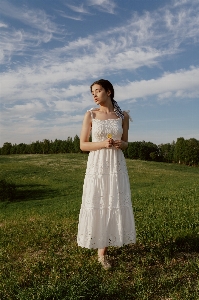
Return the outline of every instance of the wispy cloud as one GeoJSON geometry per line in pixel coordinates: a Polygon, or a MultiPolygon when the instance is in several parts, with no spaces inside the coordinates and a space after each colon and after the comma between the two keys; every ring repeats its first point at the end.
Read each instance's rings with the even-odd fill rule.
{"type": "Polygon", "coordinates": [[[191,3],[191,5],[196,4],[198,4],[198,0],[173,0],[174,7],[177,7],[186,5],[190,5],[191,3]]]}
{"type": "Polygon", "coordinates": [[[83,21],[83,19],[81,15],[77,16],[75,16],[69,15],[62,11],[57,11],[61,17],[70,19],[78,21],[83,21]]]}
{"type": "Polygon", "coordinates": [[[9,26],[7,24],[0,22],[0,28],[7,28],[9,26]]]}
{"type": "Polygon", "coordinates": [[[77,6],[69,4],[64,4],[71,9],[73,11],[78,13],[89,14],[91,13],[85,8],[83,4],[82,4],[79,6],[77,6]]]}
{"type": "Polygon", "coordinates": [[[107,13],[114,14],[115,14],[115,10],[116,6],[115,2],[112,0],[88,0],[88,5],[95,6],[100,10],[107,13]]]}
{"type": "Polygon", "coordinates": [[[196,41],[198,41],[199,37],[199,6],[197,7],[182,8],[177,11],[166,10],[164,17],[166,27],[169,31],[169,32],[176,41],[176,43],[180,44],[180,43],[185,41],[190,43],[189,39],[191,39],[191,42],[196,41]]]}
{"type": "Polygon", "coordinates": [[[15,19],[19,21],[19,25],[17,29],[9,25],[10,24],[1,23],[0,40],[0,63],[4,64],[9,62],[14,55],[23,56],[31,51],[33,52],[33,58],[36,51],[38,51],[40,46],[49,42],[53,39],[61,39],[66,33],[56,24],[50,20],[50,19],[43,10],[29,9],[25,7],[20,8],[6,1],[1,1],[1,14],[10,18],[15,19]],[[24,24],[26,25],[24,28],[24,24]]]}
{"type": "MultiPolygon", "coordinates": [[[[199,6],[193,4],[187,7],[188,0],[176,0],[171,4],[155,11],[141,14],[133,14],[131,19],[126,21],[122,26],[110,28],[85,37],[78,37],[68,42],[63,46],[55,47],[47,51],[40,46],[60,37],[59,25],[54,23],[48,15],[42,10],[31,10],[24,7],[20,9],[2,0],[2,13],[27,25],[27,27],[14,29],[9,23],[0,22],[0,62],[8,67],[0,75],[2,107],[2,133],[12,131],[12,136],[26,124],[27,132],[36,136],[35,128],[42,127],[39,138],[50,130],[61,136],[63,126],[68,126],[69,122],[73,122],[69,135],[76,134],[79,127],[75,124],[81,121],[83,112],[93,104],[89,89],[89,83],[97,78],[111,76],[118,73],[122,78],[124,71],[130,72],[131,76],[143,68],[149,69],[155,67],[160,71],[159,75],[155,74],[148,79],[138,81],[123,79],[123,84],[114,84],[117,98],[124,106],[128,103],[148,98],[159,103],[165,103],[182,99],[195,99],[199,97],[198,79],[199,75],[199,66],[189,68],[161,74],[162,65],[180,52],[184,51],[184,45],[198,43],[199,39],[199,6]],[[23,58],[31,54],[31,59],[23,60],[18,64],[15,58],[16,66],[12,65],[12,58],[18,56],[23,58]],[[13,132],[10,126],[14,126],[13,132]]],[[[94,6],[109,13],[115,13],[117,7],[113,1],[105,0],[90,0],[85,4],[79,6],[69,5],[70,10],[80,15],[74,16],[68,15],[63,11],[57,11],[63,17],[81,21],[88,12],[94,6]]]]}
{"type": "MultiPolygon", "coordinates": [[[[13,30],[9,31],[5,30],[1,30],[0,35],[0,62],[1,64],[6,63],[10,61],[13,54],[15,54],[15,55],[20,52],[24,49],[24,40],[23,31],[17,30],[13,30]]],[[[8,27],[9,26],[5,27],[8,28],[8,27]]]]}
{"type": "Polygon", "coordinates": [[[19,55],[19,51],[23,52],[27,50],[29,51],[33,48],[37,49],[39,45],[43,43],[47,43],[55,38],[61,37],[63,33],[62,29],[56,24],[50,20],[50,19],[43,10],[35,9],[29,9],[26,7],[19,7],[14,5],[7,1],[1,1],[1,14],[17,20],[21,26],[19,25],[18,29],[13,28],[7,24],[1,23],[4,30],[1,30],[0,34],[1,46],[1,64],[10,61],[9,57],[13,55],[19,55]],[[26,29],[24,29],[24,24],[26,25],[26,29]]]}
{"type": "MultiPolygon", "coordinates": [[[[157,38],[160,34],[157,25],[153,19],[154,15],[157,15],[155,20],[162,23],[162,21],[167,28],[168,24],[168,10],[163,13],[162,10],[151,14],[147,13],[140,17],[134,16],[127,26],[113,29],[109,31],[84,38],[80,38],[71,42],[67,46],[60,48],[56,48],[52,51],[40,53],[40,57],[35,58],[34,65],[20,66],[7,73],[1,74],[2,89],[1,94],[11,101],[26,101],[26,99],[45,99],[47,94],[52,99],[54,98],[48,94],[49,89],[55,86],[75,80],[82,81],[92,78],[101,77],[111,71],[118,72],[125,70],[135,70],[141,67],[146,67],[158,66],[167,57],[171,57],[177,53],[179,49],[176,45],[176,40],[181,38],[185,42],[191,42],[199,33],[199,21],[193,8],[191,13],[189,9],[181,20],[180,26],[182,31],[186,29],[186,33],[183,37],[180,30],[176,31],[176,24],[171,23],[170,30],[165,37],[164,45],[159,45],[157,38]],[[99,39],[100,35],[103,35],[103,40],[99,39]]],[[[26,35],[23,31],[12,32],[12,36],[3,35],[4,41],[2,47],[5,53],[11,54],[18,51],[24,51],[26,35]]],[[[63,97],[60,94],[59,98],[63,97]]]]}
{"type": "Polygon", "coordinates": [[[69,62],[62,59],[61,57],[59,60],[54,52],[55,58],[51,57],[51,62],[49,58],[39,60],[37,65],[32,66],[18,67],[17,69],[1,75],[2,89],[2,97],[6,97],[11,101],[18,99],[19,100],[24,100],[37,97],[43,100],[46,96],[44,91],[49,89],[53,85],[57,85],[65,82],[71,82],[74,80],[82,81],[91,78],[102,76],[106,73],[111,71],[134,70],[142,66],[147,66],[149,67],[157,63],[156,59],[168,54],[168,52],[163,52],[150,48],[143,49],[137,48],[133,50],[123,51],[120,48],[116,50],[114,41],[108,45],[101,43],[97,45],[94,53],[86,54],[78,58],[71,58],[69,62]]]}
{"type": "Polygon", "coordinates": [[[41,31],[52,33],[58,33],[59,29],[55,23],[51,21],[44,11],[40,9],[28,9],[26,6],[18,8],[20,7],[14,5],[7,1],[2,0],[4,1],[1,1],[1,11],[2,15],[5,15],[17,20],[31,27],[32,28],[38,29],[41,31]]]}

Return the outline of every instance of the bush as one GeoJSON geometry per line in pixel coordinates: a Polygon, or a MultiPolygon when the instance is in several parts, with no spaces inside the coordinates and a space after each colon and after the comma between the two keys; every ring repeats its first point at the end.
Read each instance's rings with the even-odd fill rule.
{"type": "Polygon", "coordinates": [[[7,201],[13,201],[15,197],[16,193],[16,185],[12,183],[8,183],[5,179],[1,179],[0,182],[0,202],[7,201]]]}

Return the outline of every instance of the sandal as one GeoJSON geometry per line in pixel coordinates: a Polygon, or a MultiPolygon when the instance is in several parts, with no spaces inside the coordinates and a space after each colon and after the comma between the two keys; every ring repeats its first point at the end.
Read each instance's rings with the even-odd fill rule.
{"type": "Polygon", "coordinates": [[[111,266],[111,265],[108,259],[108,256],[106,255],[102,255],[104,256],[98,256],[98,262],[101,263],[102,267],[106,270],[107,270],[112,267],[111,266]]]}

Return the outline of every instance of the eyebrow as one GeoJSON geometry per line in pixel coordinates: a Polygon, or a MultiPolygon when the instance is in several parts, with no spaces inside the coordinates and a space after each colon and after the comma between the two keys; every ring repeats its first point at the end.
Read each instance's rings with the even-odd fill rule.
{"type": "MultiPolygon", "coordinates": [[[[100,87],[99,89],[95,89],[95,91],[98,90],[100,90],[100,87]]],[[[92,89],[91,93],[95,92],[93,91],[92,89]]]]}

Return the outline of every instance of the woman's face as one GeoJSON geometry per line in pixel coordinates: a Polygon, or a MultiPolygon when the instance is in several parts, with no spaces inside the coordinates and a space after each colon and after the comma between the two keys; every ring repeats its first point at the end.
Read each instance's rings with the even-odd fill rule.
{"type": "Polygon", "coordinates": [[[110,95],[110,91],[105,91],[105,90],[101,85],[95,84],[92,87],[92,92],[91,92],[93,96],[94,100],[96,104],[101,104],[106,102],[110,95]]]}

